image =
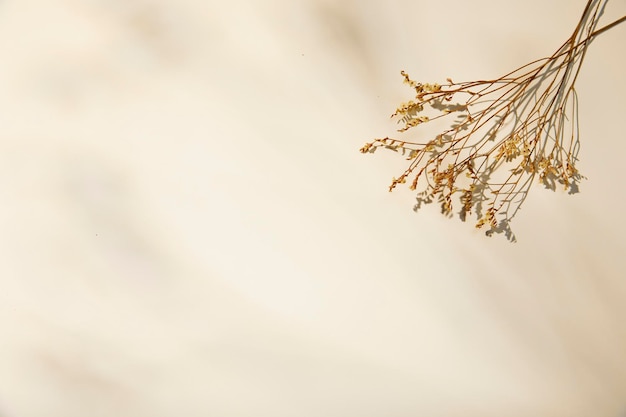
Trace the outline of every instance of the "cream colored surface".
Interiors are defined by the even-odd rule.
[[[362,156],[357,149],[367,140],[394,132],[387,115],[410,93],[401,83],[400,68],[423,81],[493,77],[555,50],[572,31],[585,0],[465,1],[191,0],[4,0],[0,5],[0,411],[2,417],[168,416],[271,417],[461,416],[618,417],[626,413],[626,276],[623,180],[626,145],[623,127],[626,24],[602,35],[591,47],[578,84],[582,133],[581,170],[589,178],[576,197],[535,189],[513,224],[519,243],[510,245],[502,237],[487,239],[469,225],[442,218],[434,206],[414,215],[410,191],[387,193],[386,186],[403,164],[392,155]],[[602,21],[606,23],[626,13],[626,1],[610,0]]]

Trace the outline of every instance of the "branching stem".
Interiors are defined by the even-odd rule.
[[[555,190],[558,183],[571,193],[577,192],[579,182],[584,178],[575,167],[579,150],[578,103],[574,86],[588,47],[594,37],[626,21],[626,16],[596,30],[604,0],[589,0],[574,31],[564,44],[549,57],[536,60],[496,79],[464,82],[453,82],[449,77],[444,85],[415,82],[402,70],[403,81],[415,91],[415,98],[400,105],[393,114],[403,126],[398,131],[404,132],[426,122],[450,120],[449,127],[428,141],[420,143],[389,138],[377,139],[361,148],[362,153],[372,153],[380,147],[403,153],[410,164],[400,176],[392,180],[389,191],[411,179],[410,189],[418,191],[416,210],[423,204],[438,202],[444,215],[452,216],[453,200],[461,203],[459,214],[463,221],[471,214],[477,215],[476,228],[488,227],[487,233],[505,233],[510,240],[516,240],[508,225],[526,198],[535,178],[547,188]]]

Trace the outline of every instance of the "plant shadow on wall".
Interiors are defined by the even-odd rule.
[[[602,28],[595,29],[608,0],[589,0],[573,33],[552,56],[534,61],[496,79],[454,83],[449,77],[444,85],[415,82],[402,70],[403,81],[415,91],[415,98],[400,105],[392,115],[403,126],[397,131],[404,132],[425,123],[436,123],[444,126],[435,137],[425,142],[415,142],[386,137],[367,143],[359,150],[363,153],[373,153],[379,148],[388,149],[402,154],[409,164],[399,177],[393,179],[388,191],[408,182],[410,189],[417,192],[415,212],[425,204],[437,202],[445,216],[453,218],[455,211],[463,222],[475,215],[477,228],[486,228],[486,235],[504,234],[511,243],[517,241],[510,224],[528,195],[530,188],[537,182],[551,190],[562,188],[572,194],[577,193],[582,176],[576,168],[579,150],[578,99],[574,86],[588,47],[597,35],[625,21],[625,16]]]

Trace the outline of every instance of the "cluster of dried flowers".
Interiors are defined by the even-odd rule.
[[[390,192],[399,184],[410,183],[410,190],[418,190],[416,210],[424,203],[439,202],[443,214],[451,216],[456,205],[461,219],[465,221],[468,215],[476,215],[476,228],[488,227],[487,234],[505,233],[509,240],[514,240],[509,223],[520,208],[536,178],[546,187],[553,190],[560,186],[572,193],[577,192],[579,181],[583,178],[576,168],[579,145],[578,139],[577,98],[574,85],[590,41],[598,34],[623,21],[626,17],[596,31],[596,27],[601,11],[601,0],[589,0],[579,22],[572,35],[552,56],[529,63],[497,79],[466,82],[453,82],[449,77],[444,85],[415,82],[402,70],[403,81],[415,91],[415,98],[400,105],[392,115],[403,125],[398,131],[403,132],[422,124],[444,118],[446,128],[427,142],[414,142],[388,138],[376,139],[360,148],[361,153],[372,153],[381,147],[402,153],[409,162],[404,172],[391,182]]]

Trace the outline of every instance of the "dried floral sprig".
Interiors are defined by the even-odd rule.
[[[626,20],[626,16],[600,29],[596,28],[602,9],[600,0],[589,0],[573,33],[563,45],[549,57],[534,61],[496,79],[454,83],[450,78],[442,85],[415,82],[402,70],[403,81],[415,91],[415,98],[400,105],[392,115],[402,124],[400,132],[440,119],[449,121],[448,127],[429,141],[422,143],[394,139],[387,137],[366,144],[359,150],[363,153],[372,153],[381,147],[402,153],[411,162],[399,178],[393,178],[389,192],[399,184],[410,183],[409,189],[418,191],[416,210],[426,203],[439,202],[443,215],[452,216],[454,201],[459,203],[459,216],[464,222],[468,215],[476,214],[476,228],[488,227],[487,234],[504,233],[510,241],[516,240],[509,224],[526,198],[535,178],[547,188],[555,191],[557,184],[575,194],[582,176],[575,167],[579,150],[578,105],[574,85],[590,42],[597,35]]]

